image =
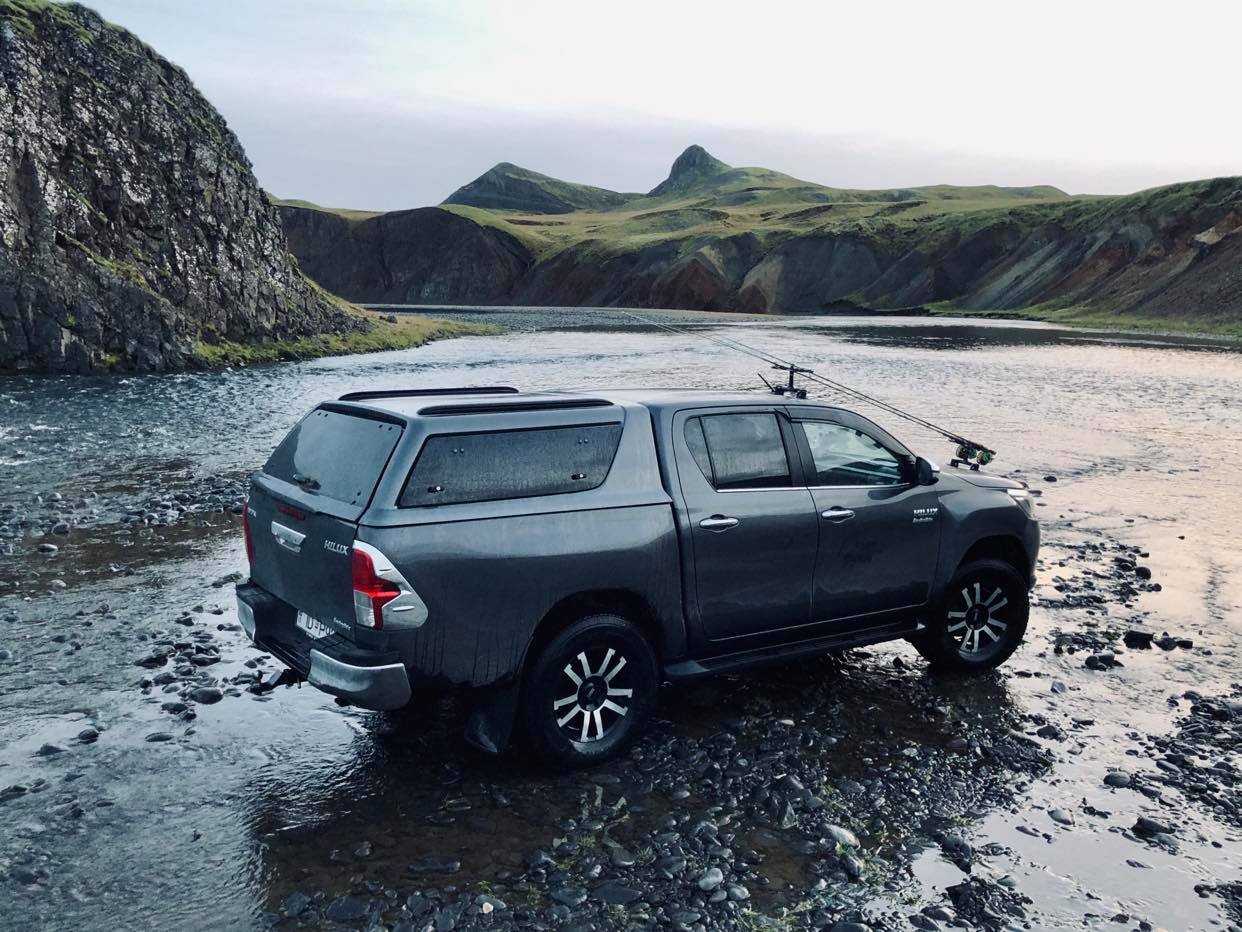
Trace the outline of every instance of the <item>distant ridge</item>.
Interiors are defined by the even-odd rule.
[[[557,214],[581,210],[599,210],[619,206],[637,195],[620,193],[592,186],[564,181],[503,161],[453,193],[442,202],[494,210],[519,211],[528,213]]]
[[[1158,324],[1242,333],[1242,178],[1193,181],[1123,196],[1069,196],[1054,186],[937,185],[875,190],[839,189],[761,167],[733,167],[693,144],[675,159],[666,179],[643,195],[567,183],[504,162],[454,194],[444,206],[358,218],[352,212],[279,206],[292,248],[308,275],[349,299],[366,302],[639,307],[775,313],[861,312],[916,308],[1045,317],[1147,327]]]

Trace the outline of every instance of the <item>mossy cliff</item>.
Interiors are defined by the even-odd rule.
[[[182,71],[133,36],[83,7],[32,0],[0,0],[0,371],[171,370],[203,361],[197,347],[217,343],[264,343],[370,331],[376,324],[306,280],[287,250],[284,232],[235,135]]]

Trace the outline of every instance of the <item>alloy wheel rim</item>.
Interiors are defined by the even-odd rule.
[[[1002,587],[980,581],[974,581],[961,589],[954,601],[953,609],[947,612],[947,630],[957,645],[959,653],[965,657],[975,659],[997,650],[1008,627],[1008,621],[1000,614],[1009,604],[1009,600]]]
[[[628,659],[614,647],[588,649],[580,652],[565,665],[558,683],[557,697],[552,703],[552,711],[558,727],[570,740],[580,743],[594,743],[610,735],[629,713],[633,697],[633,689],[628,677]]]

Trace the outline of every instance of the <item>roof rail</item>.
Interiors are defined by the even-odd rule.
[[[511,404],[499,403],[444,405],[425,408],[418,413],[423,416],[446,416],[472,414],[503,413],[586,408],[613,407],[614,403],[605,399],[585,397],[587,398],[536,400],[520,402]]]
[[[338,397],[342,401],[358,401],[387,398],[453,395],[473,395],[518,394],[519,389],[509,386],[479,386],[473,387],[380,390],[351,392]]]

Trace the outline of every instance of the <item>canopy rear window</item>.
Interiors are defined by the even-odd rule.
[[[399,502],[402,507],[479,502],[585,491],[599,487],[606,479],[618,447],[622,429],[620,422],[519,430],[433,435],[426,439]]]
[[[402,432],[402,428],[396,424],[320,408],[312,412],[294,427],[264,466],[264,473],[298,485],[310,492],[353,505],[363,506],[368,502]]]

